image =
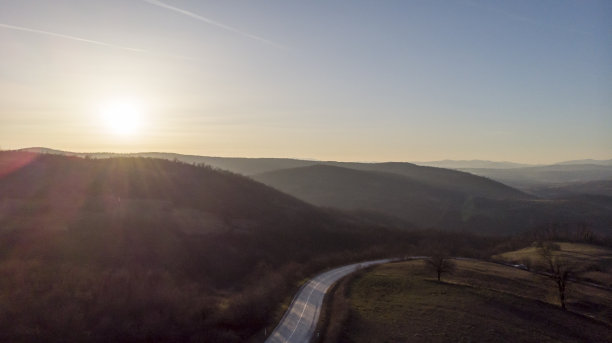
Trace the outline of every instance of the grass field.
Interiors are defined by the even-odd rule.
[[[543,276],[486,262],[466,261],[457,261],[457,270],[454,275],[443,275],[443,282],[436,282],[434,274],[425,270],[422,261],[410,261],[380,266],[356,278],[349,288],[350,313],[340,341],[345,342],[579,342],[609,342],[612,336],[612,293],[587,286],[572,285],[568,305],[569,311],[561,311],[555,303],[556,297],[550,280]]]
[[[560,249],[554,253],[574,264],[580,272],[578,277],[585,280],[595,282],[612,288],[612,249],[607,248],[594,245],[574,243],[558,242],[554,242]],[[538,267],[541,259],[538,252],[538,248],[534,247],[528,247],[522,249],[493,256],[494,259],[514,263],[531,263],[534,267]]]

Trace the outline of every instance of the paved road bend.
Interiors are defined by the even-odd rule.
[[[391,258],[378,260],[348,265],[331,270],[318,275],[306,283],[295,296],[290,306],[278,325],[268,338],[265,343],[309,343],[314,334],[320,313],[323,300],[325,294],[335,282],[360,268],[385,263],[391,262]]]

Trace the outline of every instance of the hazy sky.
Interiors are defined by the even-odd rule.
[[[6,149],[39,146],[75,151],[160,151],[219,156],[282,157],[369,161],[421,161],[443,159],[482,159],[542,163],[581,158],[612,158],[612,1],[473,1],[334,1],[60,0],[0,0],[0,147]]]

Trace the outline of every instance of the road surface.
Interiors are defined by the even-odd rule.
[[[278,325],[270,335],[265,343],[308,343],[313,337],[317,324],[325,294],[336,281],[360,268],[383,263],[392,262],[391,258],[353,264],[333,269],[318,275],[304,284],[294,298],[288,309]]]
[[[335,282],[360,268],[394,261],[390,259],[383,259],[353,264],[333,269],[318,275],[306,283],[298,292],[278,325],[270,335],[265,343],[309,343],[313,337],[318,321],[324,296]],[[403,258],[408,260],[429,258],[426,256],[408,256]],[[492,262],[469,258],[455,257],[452,259]],[[496,263],[509,267],[523,269],[515,265],[503,263]],[[596,284],[585,283],[596,287],[608,289],[607,287]]]

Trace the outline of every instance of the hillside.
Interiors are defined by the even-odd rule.
[[[574,226],[586,223],[598,231],[609,233],[612,226],[612,203],[603,199],[586,197],[561,200],[540,200],[492,181],[465,174],[437,168],[418,167],[412,175],[413,167],[402,164],[383,164],[386,169],[398,172],[365,171],[326,165],[321,165],[276,171],[252,176],[257,180],[313,204],[348,209],[366,209],[398,217],[422,227],[430,227],[448,230],[466,230],[485,234],[514,233],[552,223]],[[417,178],[404,176],[409,174]]]
[[[519,199],[530,198],[531,196],[501,183],[482,177],[459,171],[441,168],[418,166],[410,163],[398,162],[376,163],[332,163],[329,164],[360,170],[383,172],[392,173],[404,176],[432,187],[469,194],[473,196],[484,197],[495,199]]]
[[[443,229],[464,230],[486,233],[512,233],[544,225],[555,224],[573,227],[585,224],[599,232],[609,235],[612,228],[612,209],[606,197],[594,196],[601,193],[596,188],[585,196],[580,193],[565,193],[549,200],[539,200],[530,194],[547,197],[547,188],[558,184],[543,184],[538,181],[518,182],[528,194],[494,180],[498,175],[506,175],[514,179],[524,171],[530,172],[522,180],[528,179],[533,173],[542,180],[569,179],[579,179],[589,175],[594,178],[601,177],[611,167],[571,165],[504,169],[481,169],[492,173],[491,178],[460,171],[440,168],[419,166],[401,162],[375,163],[340,162],[321,162],[287,159],[227,158],[161,153],[128,154],[154,157],[194,164],[206,163],[212,167],[252,176],[289,194],[313,204],[351,210],[365,210],[370,212],[360,211],[359,216],[373,223],[379,222],[393,226],[407,226],[396,219],[410,222],[422,227],[435,227]],[[108,158],[116,155],[104,153],[78,154],[95,158]],[[37,148],[49,153],[66,154],[60,151]],[[368,185],[367,191],[363,189],[362,184]],[[331,168],[317,167],[323,165]]]
[[[403,219],[421,226],[434,226],[442,222],[447,211],[456,211],[456,203],[461,203],[463,199],[462,195],[442,189],[435,188],[421,182],[415,181],[397,174],[365,171],[326,165],[313,166],[276,171],[253,176],[254,179],[313,204],[350,210],[363,209],[384,213]]]
[[[121,156],[126,157],[150,157],[183,162],[193,164],[202,164],[244,175],[255,175],[279,170],[321,165],[326,165],[359,170],[392,173],[402,175],[432,187],[453,191],[468,192],[472,195],[497,199],[518,198],[525,198],[529,196],[517,190],[489,179],[459,171],[441,168],[418,166],[414,164],[402,162],[370,163],[323,161],[314,161],[280,158],[236,158],[201,156],[151,152],[127,154],[95,153],[75,153],[43,148],[30,148],[21,150],[39,153],[66,155],[87,156],[93,158],[105,158]]]
[[[453,169],[476,168],[503,169],[513,168],[528,167],[533,165],[504,161],[471,160],[442,160],[440,161],[418,162],[412,162],[415,164],[423,166],[428,166],[433,167]]]
[[[68,152],[44,148],[30,148],[21,150],[30,152],[65,155],[73,155],[83,157],[87,156],[92,158],[127,157],[148,157],[172,160],[193,164],[202,164],[244,175],[256,175],[279,170],[320,165],[326,165],[366,171],[375,171],[399,174],[431,186],[453,191],[468,191],[470,194],[498,199],[511,198],[523,198],[528,196],[515,189],[486,178],[455,170],[434,167],[420,166],[411,163],[401,162],[371,163],[324,161],[315,161],[281,158],[246,158],[216,157],[153,152],[125,154],[99,153],[80,153]]]
[[[254,175],[284,169],[312,166],[322,164],[361,170],[389,172],[405,175],[420,181],[429,182],[434,186],[443,186],[448,189],[455,187],[474,192],[480,190],[482,196],[497,198],[501,188],[499,182],[509,186],[503,198],[518,196],[508,193],[516,190],[511,187],[526,191],[534,187],[548,186],[556,184],[607,180],[612,178],[612,167],[609,160],[584,160],[568,161],[546,166],[533,166],[509,162],[497,162],[476,160],[470,161],[455,161],[451,160],[413,163],[401,162],[371,163],[324,161],[303,160],[286,158],[249,158],[217,157],[155,152],[148,152],[124,154],[108,153],[77,153],[39,147],[22,149],[20,151],[97,158],[122,157],[149,157],[172,160],[193,164],[203,163],[213,167],[245,175]]]
[[[612,310],[612,296],[610,292],[583,285],[570,285],[572,292],[569,298],[568,311],[560,311],[554,297],[555,286],[553,281],[543,276],[516,269],[478,261],[457,261],[456,273],[443,276],[442,282],[436,282],[434,273],[425,270],[422,260],[383,265],[361,273],[353,281],[346,285],[345,320],[342,326],[340,341],[359,342],[447,342],[451,341],[468,342],[604,342],[608,340],[612,328],[609,316]],[[334,301],[339,301],[342,294],[335,294]]]
[[[551,198],[573,197],[579,195],[600,195],[612,197],[612,180],[599,180],[599,181],[565,183],[558,184],[537,186],[525,190],[531,193],[542,197]]]
[[[299,167],[317,164],[317,162],[304,160],[284,158],[242,158],[189,155],[173,153],[155,152],[127,153],[128,154],[110,153],[77,153],[39,147],[22,149],[20,151],[50,154],[62,155],[97,158],[124,157],[145,157],[162,159],[187,163],[192,164],[205,164],[212,167],[229,171],[240,174],[247,175],[255,174],[280,169]]]
[[[205,167],[150,158],[85,159],[74,157],[17,152],[0,152],[0,308],[0,341],[98,341],[184,341],[195,340],[227,342],[244,341],[265,325],[278,304],[291,290],[295,281],[327,265],[393,251],[403,239],[401,234],[355,216],[320,209],[242,176]]]

